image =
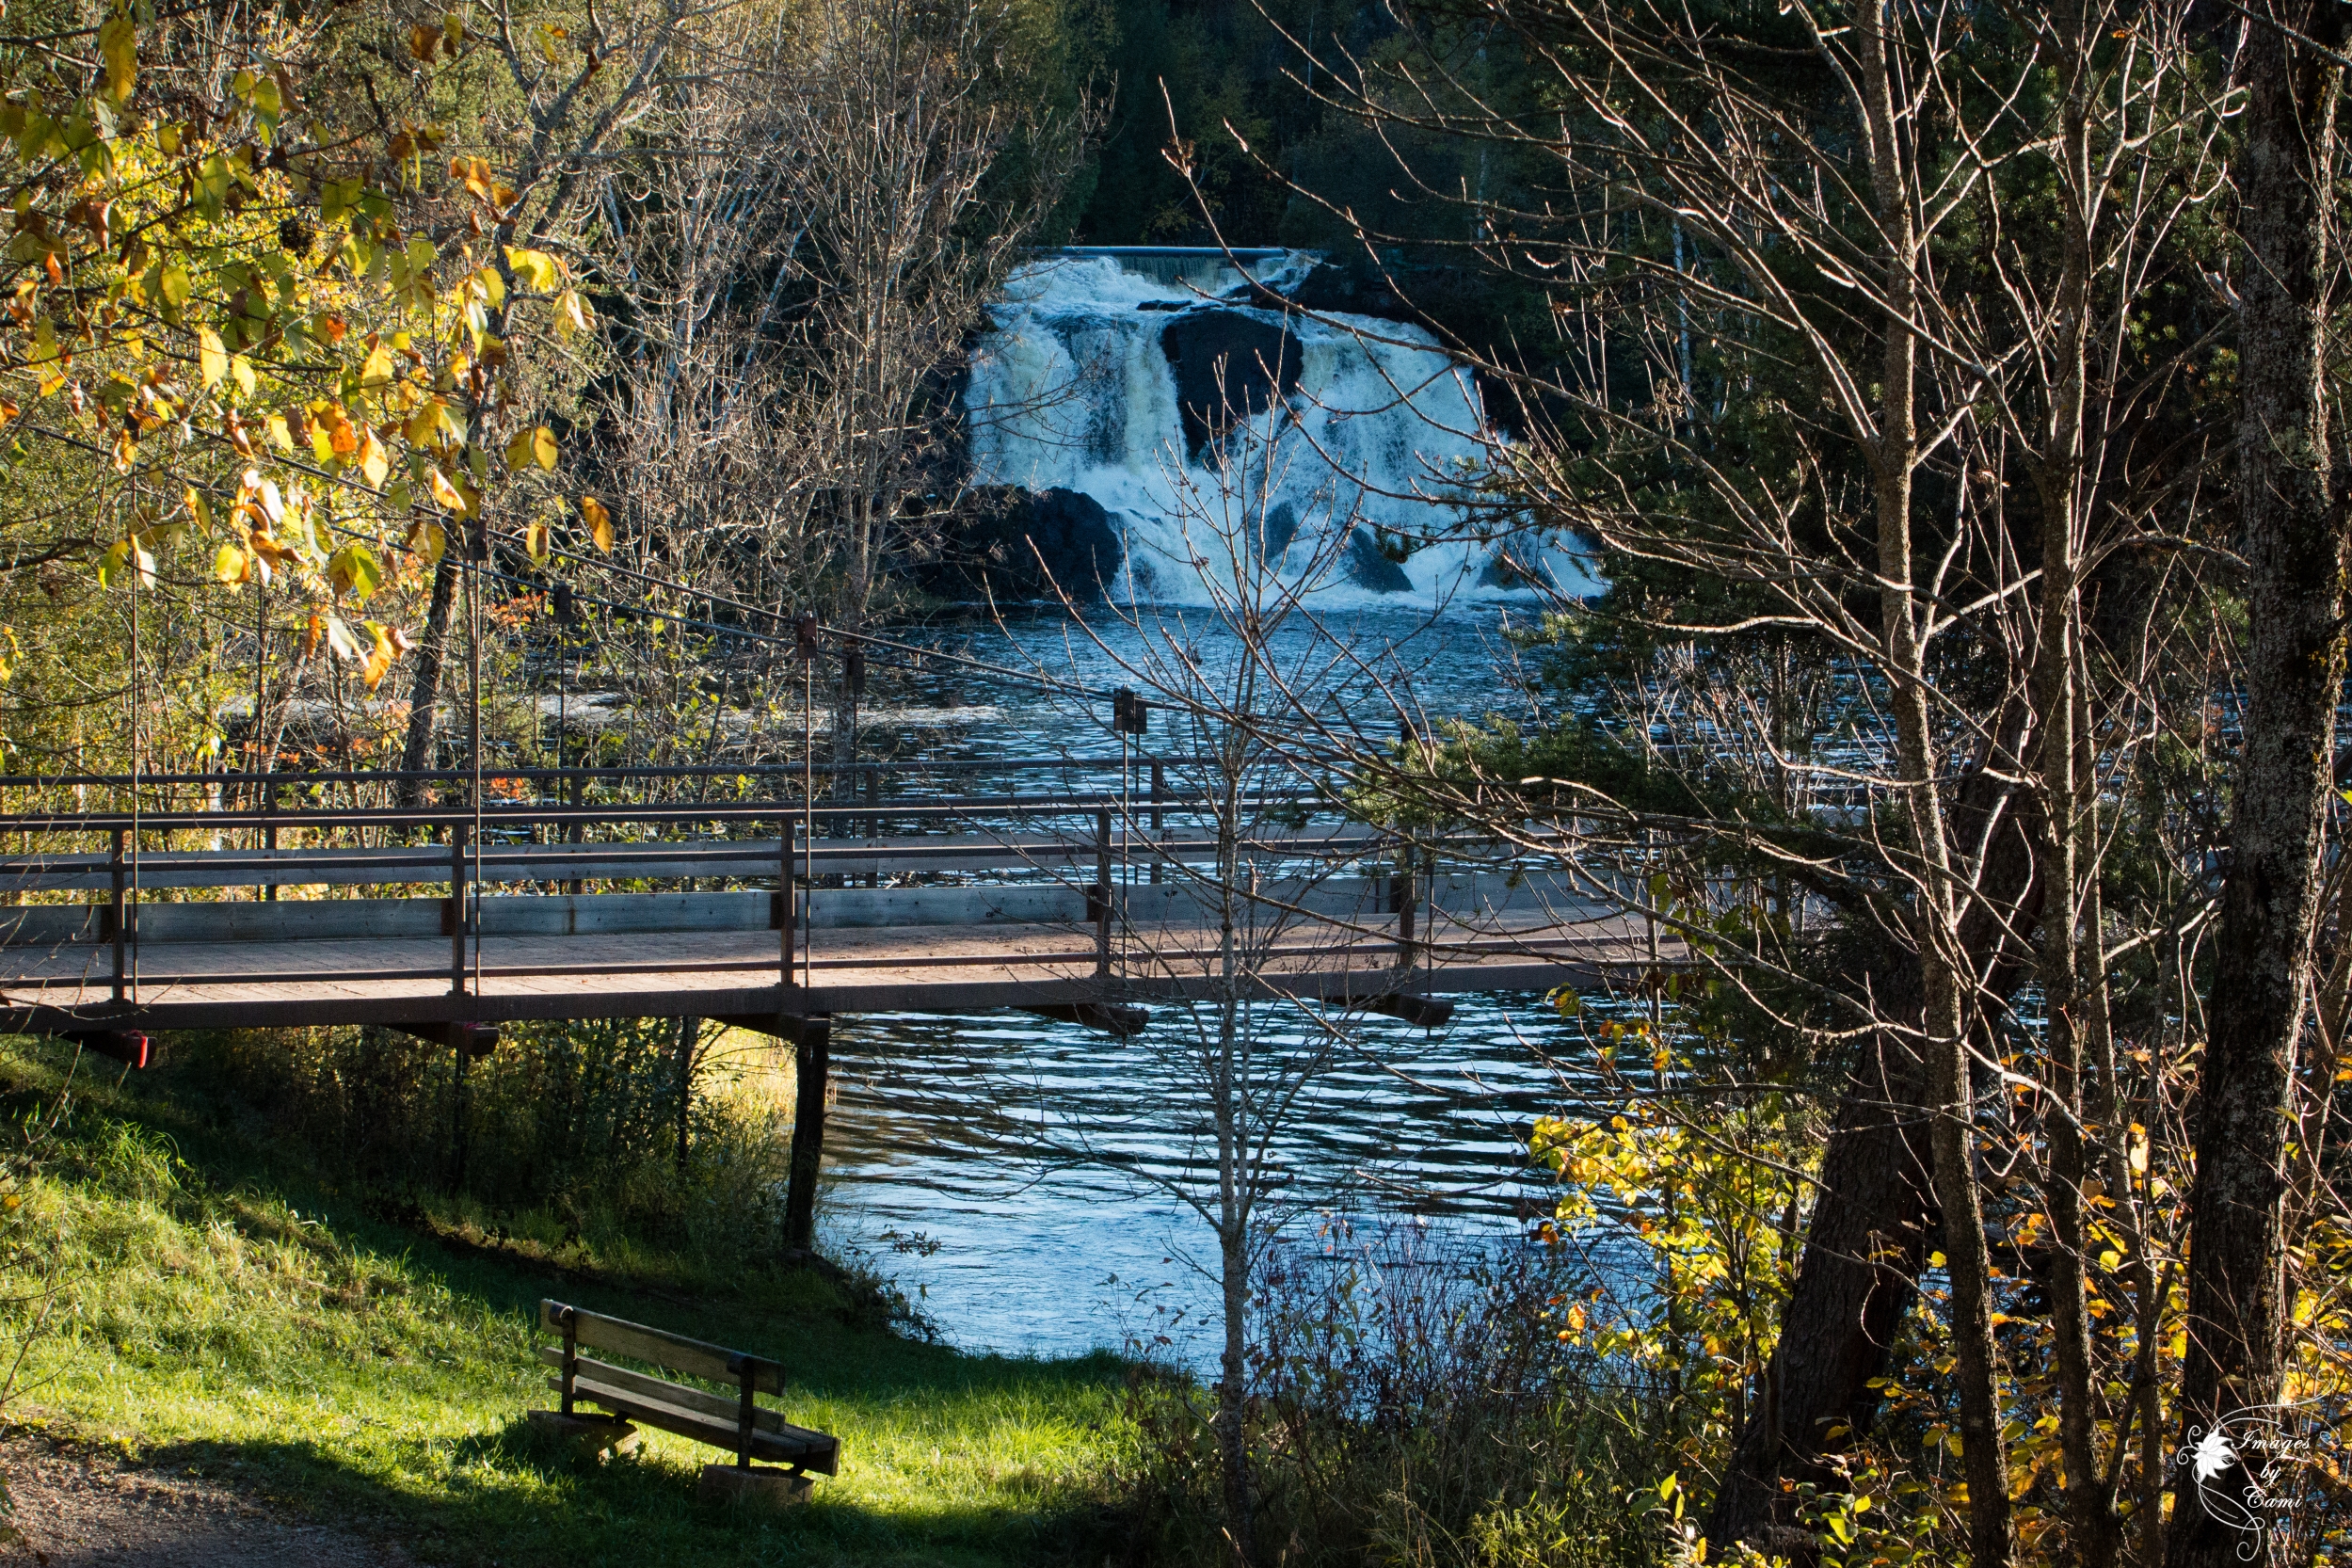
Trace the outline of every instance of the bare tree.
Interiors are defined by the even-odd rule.
[[[946,506],[925,489],[952,489],[952,373],[991,301],[1074,172],[1088,125],[1020,117],[990,71],[1008,17],[984,4],[922,7],[906,0],[835,0],[811,14],[795,42],[808,68],[778,108],[777,135],[807,150],[800,190],[803,233],[795,258],[806,297],[795,318],[808,419],[797,434],[824,465],[824,491],[812,523],[811,565],[824,585],[812,598],[838,630],[856,634],[889,588],[889,563],[936,554]],[[858,683],[845,675],[835,691],[832,739],[837,762],[856,755]],[[1016,141],[1026,153],[1018,180],[1000,172]]]
[[[1777,1026],[1826,1045],[1864,1046],[1825,1156],[1802,1273],[1709,1526],[1717,1541],[1777,1539],[1787,1477],[1820,1478],[1819,1456],[1866,1424],[1888,1335],[1940,1236],[1974,1561],[2008,1562],[2016,1547],[1982,1166],[1993,1151],[2024,1157],[2055,1231],[2058,1384],[2070,1547],[2090,1562],[2112,1558],[2122,1439],[2106,1453],[2088,1291],[2089,1150],[2120,1157],[2099,872],[2101,782],[2131,745],[2150,665],[2178,661],[2152,609],[2182,582],[2143,598],[2138,648],[2098,647],[2084,584],[2168,530],[2155,517],[2199,472],[2200,442],[2164,425],[2162,406],[2218,334],[2149,356],[2131,314],[2158,278],[2189,282],[2181,226],[2216,187],[2218,107],[2196,84],[2183,16],[2067,7],[1995,42],[1946,6],[1784,10],[1787,24],[1722,30],[1669,8],[1566,3],[1503,11],[1499,18],[1567,109],[1529,118],[1432,52],[1363,66],[1333,101],[1388,136],[1409,179],[1416,137],[1471,138],[1548,172],[1523,202],[1482,192],[1466,251],[1543,285],[1569,335],[1568,372],[1542,378],[1496,361],[1538,435],[1496,454],[1502,492],[1576,527],[1665,587],[1640,634],[1662,648],[1789,642],[1839,683],[1857,742],[1839,756],[1800,755],[1786,720],[1749,694],[1689,724],[1673,776],[1705,783],[1675,807],[1597,776],[1554,782],[1576,808],[1681,844],[1695,863],[1745,867],[1884,937],[1896,963],[1825,978],[1779,938],[1744,943],[1735,976]],[[2029,1126],[2009,1126],[1976,1091],[1997,1072],[2015,985],[2030,974],[2053,994],[2054,1021],[2029,1055],[2042,1096]],[[1435,790],[1447,808],[1504,829],[1529,799],[1471,752],[1470,777]],[[1736,735],[1772,760],[1778,788],[1739,787],[1720,750]],[[2047,183],[2061,194],[2056,222],[2022,222],[2021,194]],[[2143,1319],[2164,1311],[2144,1247],[2133,1267]],[[1793,777],[1851,791],[1846,808],[1806,806]],[[1652,904],[1648,917],[1689,924],[1696,910]],[[1675,602],[1672,584],[1727,585]],[[1662,667],[1660,693],[1692,690]]]
[[[1305,454],[1275,408],[1224,422],[1198,469],[1164,456],[1186,574],[1163,567],[1160,589],[1188,603],[1141,602],[1108,584],[1057,584],[1077,643],[1124,679],[1154,738],[1152,769],[1183,808],[1166,813],[1140,794],[1117,815],[1118,856],[1140,874],[1115,888],[1106,1003],[1151,1000],[1156,1017],[1125,1049],[1151,1049],[1181,1095],[1135,1113],[1197,1152],[1143,1168],[1066,1131],[1052,1135],[1063,1159],[1112,1160],[1198,1215],[1215,1239],[1215,1259],[1201,1263],[1219,1291],[1221,1341],[1214,1412],[1226,1557],[1240,1566],[1257,1561],[1248,1406],[1251,1280],[1288,1222],[1319,1195],[1300,1182],[1292,1145],[1316,1083],[1364,1054],[1359,1014],[1411,987],[1413,952],[1395,936],[1397,882],[1384,863],[1367,878],[1360,830],[1343,827],[1321,837],[1308,823],[1349,817],[1344,780],[1295,719],[1301,702],[1344,710],[1352,695],[1385,701],[1395,669],[1387,649],[1360,647],[1315,613],[1308,600],[1341,577],[1357,519],[1329,484],[1305,506],[1278,500],[1288,467]],[[1379,994],[1324,998],[1320,977],[1365,968],[1368,947],[1395,970]],[[1065,675],[1039,663],[1040,680],[1059,686]],[[1237,389],[1247,367],[1223,366]]]
[[[507,337],[507,318],[536,280],[520,280],[509,250],[579,252],[583,224],[594,215],[601,181],[622,137],[648,110],[671,77],[676,49],[698,25],[722,25],[732,5],[696,6],[690,0],[644,0],[591,12],[584,36],[561,43],[547,23],[529,24],[503,3],[493,12],[495,31],[473,57],[487,63],[489,103],[512,106],[519,121],[484,137],[502,153],[488,179],[475,177],[493,221],[490,263],[503,280],[500,301],[485,313],[486,343]],[[488,520],[475,517],[437,560],[410,686],[409,711],[400,766],[412,773],[430,766],[456,591],[465,562],[488,558]],[[502,406],[497,364],[471,365],[466,389],[468,436],[484,457],[490,416]],[[577,311],[577,290],[566,290],[554,308]],[[408,804],[421,799],[421,787],[412,779],[400,792]],[[423,29],[425,49],[433,46],[431,29]]]

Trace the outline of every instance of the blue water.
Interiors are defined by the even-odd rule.
[[[1145,1342],[1202,1365],[1214,1334],[1213,1235],[1177,1192],[1212,1192],[1183,1017],[1163,1013],[1144,1035],[1124,1043],[1019,1014],[869,1016],[835,1023],[836,1082],[821,1220],[831,1246],[870,1256],[951,1343],[968,1349],[1048,1356]],[[1286,1176],[1274,1216],[1309,1234],[1319,1213],[1344,1209],[1361,1228],[1406,1216],[1442,1216],[1455,1232],[1505,1240],[1551,1201],[1524,1167],[1525,1136],[1536,1115],[1574,1110],[1590,1086],[1582,1042],[1531,995],[1463,997],[1448,1028],[1429,1032],[1381,1017],[1354,1020],[1339,1048],[1279,1014],[1265,1020],[1266,1048],[1329,1052],[1288,1116],[1273,1149]],[[937,664],[894,675],[873,707],[884,727],[868,740],[879,754],[974,757],[1105,754],[1108,706],[1073,694],[1144,683],[1138,671],[1179,647],[1215,676],[1229,642],[1195,610],[1184,621],[1107,628],[1097,641],[1055,613],[914,635],[1031,679]],[[1320,680],[1319,700],[1369,734],[1393,735],[1400,706],[1420,722],[1449,714],[1530,716],[1495,609],[1446,615],[1363,612],[1277,634],[1276,664]],[[1147,746],[1178,748],[1185,738],[1162,716]]]

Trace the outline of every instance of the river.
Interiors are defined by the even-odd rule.
[[[1051,1356],[1167,1339],[1167,1352],[1205,1365],[1214,1246],[1208,1226],[1160,1185],[1202,1157],[1184,1070],[1182,1019],[1163,1014],[1142,1038],[1123,1042],[1011,1012],[965,1016],[871,1016],[840,1021],[832,1038],[838,1096],[830,1121],[821,1222],[832,1248],[871,1257],[949,1342],[968,1350]],[[1295,1235],[1312,1234],[1318,1213],[1344,1210],[1357,1226],[1428,1223],[1476,1240],[1505,1241],[1550,1199],[1525,1167],[1525,1135],[1536,1115],[1574,1109],[1587,1090],[1581,1042],[1530,994],[1463,997],[1448,1027],[1429,1032],[1378,1016],[1359,1020],[1304,1095],[1276,1150],[1289,1175],[1282,1205]],[[1070,700],[1003,678],[936,668],[897,680],[887,701],[897,750],[937,756],[1102,754],[1104,737]],[[1529,695],[1514,687],[1497,606],[1364,611],[1290,637],[1340,636],[1366,649],[1397,650],[1425,712],[1526,716]],[[971,625],[921,639],[990,663],[1108,687],[1140,637],[1112,624],[1099,647],[1057,614],[1032,613],[999,627]]]

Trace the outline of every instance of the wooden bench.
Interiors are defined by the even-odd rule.
[[[808,1473],[837,1474],[840,1442],[835,1436],[791,1424],[779,1412],[757,1403],[758,1394],[780,1395],[784,1388],[782,1367],[764,1358],[548,1300],[540,1301],[540,1327],[561,1336],[561,1344],[539,1347],[536,1359],[556,1370],[547,1385],[560,1396],[560,1412],[530,1411],[531,1420],[605,1448],[622,1448],[634,1437],[632,1421],[735,1452],[735,1464],[705,1465],[699,1491],[708,1499],[740,1499],[779,1506],[802,1500],[810,1488]],[[733,1385],[734,1393],[725,1395],[636,1371],[583,1354],[584,1349],[614,1352],[691,1377]],[[574,1407],[581,1400],[603,1408],[611,1416],[582,1416]],[[758,1468],[756,1460],[770,1461],[783,1468]]]

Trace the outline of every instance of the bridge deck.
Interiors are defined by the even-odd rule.
[[[688,1014],[762,1016],[889,1011],[954,1012],[998,1007],[1198,998],[1216,990],[1218,933],[1204,924],[1172,924],[1121,935],[1110,976],[1097,975],[1094,928],[1059,924],[895,926],[821,931],[808,968],[782,984],[778,932],[753,930],[482,936],[464,996],[452,993],[448,938],[383,937],[269,942],[144,942],[138,947],[135,1000],[113,1004],[110,945],[83,943],[0,952],[0,1003],[13,1028],[105,1027],[149,1029],[506,1020]],[[1485,921],[1475,931],[1442,925],[1427,934],[1408,971],[1394,939],[1349,936],[1317,920],[1259,944],[1251,964],[1265,993],[1357,1002],[1390,994],[1550,987],[1637,963],[1645,950],[1622,920],[1590,920],[1568,926],[1527,917],[1509,929]]]

